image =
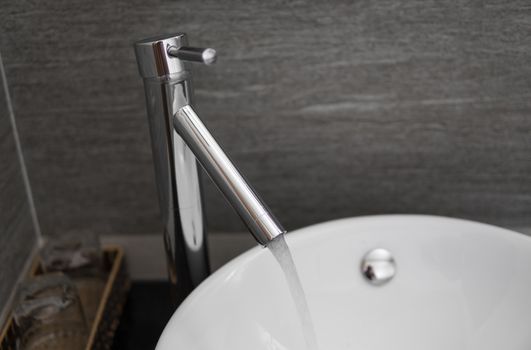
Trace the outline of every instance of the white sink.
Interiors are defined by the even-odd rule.
[[[468,221],[440,217],[409,215],[392,215],[352,218],[329,222],[294,231],[286,236],[306,293],[316,332],[320,350],[354,349],[359,350],[450,350],[463,349],[486,350],[531,350],[531,238],[502,228]],[[159,340],[156,350],[211,350],[306,349],[302,329],[283,274],[278,264],[268,249],[256,247],[235,259],[212,275],[193,292],[174,314]],[[370,285],[360,271],[361,258],[373,248],[384,248],[391,252],[396,262],[396,275],[389,283],[379,286]]]

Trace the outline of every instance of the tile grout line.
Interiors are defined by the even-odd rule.
[[[38,218],[35,206],[28,174],[23,154],[15,118],[13,107],[8,87],[6,74],[1,54],[0,55],[0,76],[2,80],[9,116],[13,132],[13,134],[19,160],[20,166],[29,206],[35,233],[37,240],[37,247],[42,243],[42,235]]]

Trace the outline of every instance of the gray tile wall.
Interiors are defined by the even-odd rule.
[[[131,44],[135,39],[163,32],[187,31],[193,44],[213,46],[219,50],[219,63],[213,67],[196,67],[195,76],[198,109],[207,124],[288,229],[338,217],[382,213],[429,213],[470,218],[510,226],[531,225],[531,116],[531,8],[528,1],[429,1],[423,0],[331,1],[191,1],[148,0],[138,1],[5,1],[0,14],[0,49],[4,50],[8,76],[12,83],[15,107],[44,232],[51,234],[82,227],[101,233],[137,233],[158,231],[160,227],[141,82],[137,73]],[[213,187],[207,184],[207,201],[210,227],[219,230],[241,230],[239,222]]]
[[[16,282],[24,268],[36,242],[36,237],[32,221],[31,213],[26,194],[10,118],[4,82],[0,73],[0,328],[2,325],[4,312]]]

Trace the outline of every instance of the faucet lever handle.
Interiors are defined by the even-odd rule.
[[[216,50],[209,48],[204,48],[190,47],[184,46],[180,47],[170,46],[167,50],[168,55],[186,61],[203,63],[209,65],[215,63],[217,56]]]

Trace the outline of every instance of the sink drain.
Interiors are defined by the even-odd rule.
[[[392,280],[396,273],[396,265],[392,254],[386,249],[379,248],[370,251],[363,257],[361,265],[361,271],[365,278],[373,285],[382,285],[387,283]]]

